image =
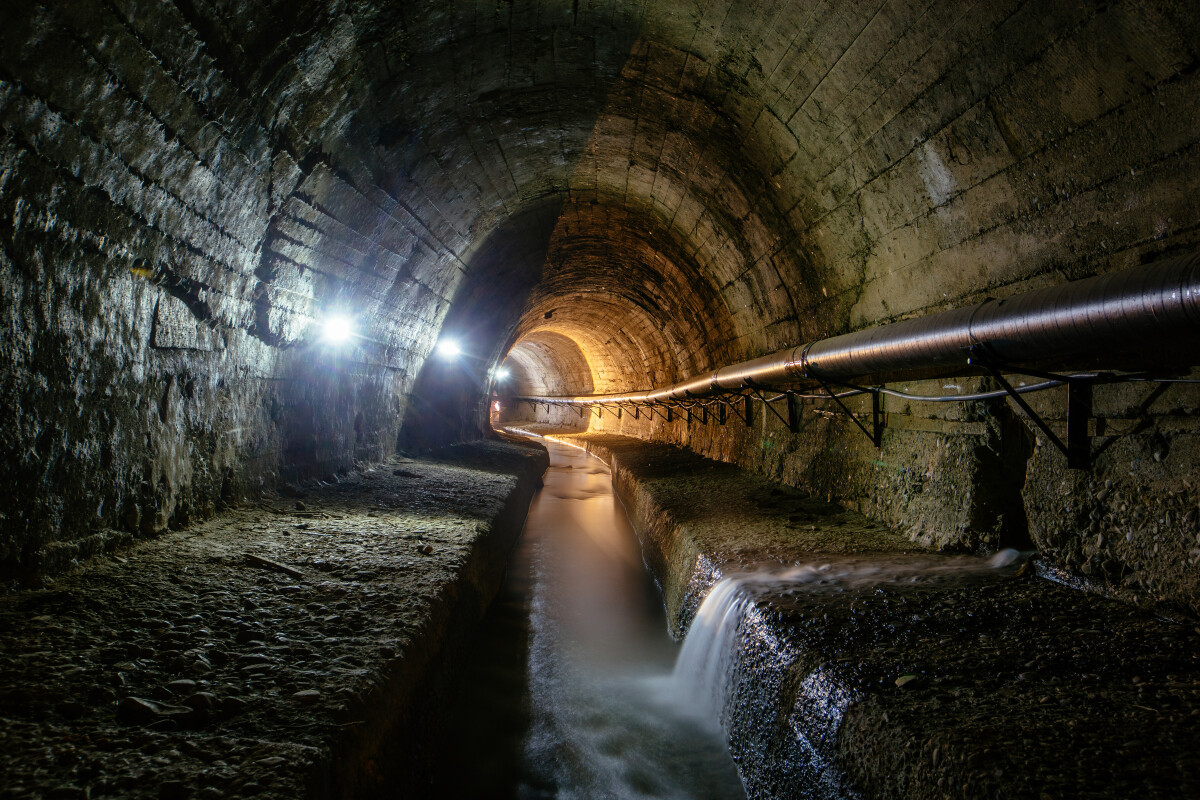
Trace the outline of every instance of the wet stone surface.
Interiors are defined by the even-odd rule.
[[[43,588],[0,596],[0,797],[122,797],[321,796],[335,783],[362,781],[362,775],[384,774],[393,764],[372,764],[381,738],[401,714],[455,629],[456,618],[478,619],[495,586],[546,457],[540,449],[493,443],[454,448],[439,461],[399,459],[352,473],[336,483],[291,487],[290,496],[273,496],[80,568]]]
[[[755,587],[739,632],[741,665],[728,706],[734,753],[760,769],[743,772],[754,797],[829,796],[855,791],[864,797],[1191,797],[1200,787],[1200,760],[1194,748],[1200,725],[1200,638],[1190,628],[1165,622],[1139,611],[1011,569],[913,580],[871,579],[857,585],[834,578],[818,589],[780,582]],[[839,559],[814,562],[836,574],[852,566]],[[837,792],[805,794],[805,788],[823,781]],[[772,728],[760,723],[772,716],[779,722]]]
[[[729,468],[665,446],[614,437],[574,437],[615,463],[621,492],[637,518],[642,538],[668,556],[648,559],[663,586],[700,586],[703,595],[718,577],[743,575],[735,651],[723,717],[731,749],[751,798],[824,797],[918,798],[1185,797],[1200,794],[1200,630],[1116,601],[1051,582],[1032,562],[994,563],[971,557],[885,549],[891,535],[869,530],[867,538],[848,537],[856,515],[813,509],[814,521],[787,538],[755,478],[726,479]],[[725,518],[737,519],[737,536],[726,539],[696,520],[707,506],[725,509]],[[799,501],[789,494],[776,496],[780,507]],[[698,582],[705,562],[715,578]]]

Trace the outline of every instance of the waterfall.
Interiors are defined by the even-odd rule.
[[[677,658],[670,684],[671,698],[676,707],[710,727],[720,727],[726,692],[726,681],[737,655],[738,631],[747,597],[743,590],[748,577],[724,577],[711,590],[699,608]]]

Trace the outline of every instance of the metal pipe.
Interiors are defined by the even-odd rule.
[[[880,382],[921,373],[950,375],[968,372],[972,355],[985,357],[1009,371],[1021,366],[1066,365],[1080,360],[1114,367],[1121,356],[1161,357],[1165,352],[1176,367],[1200,365],[1200,252],[1188,256],[1067,283],[1006,298],[832,337],[727,366],[673,385],[642,392],[557,398],[558,402],[585,405],[599,401],[645,403],[692,398],[727,390],[813,380],[839,384],[869,378]]]

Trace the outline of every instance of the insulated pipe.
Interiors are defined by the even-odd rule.
[[[598,403],[643,403],[687,399],[729,390],[809,380],[837,383],[871,378],[880,381],[918,372],[948,374],[967,371],[972,355],[981,352],[1002,368],[1086,361],[1113,363],[1117,356],[1133,350],[1156,356],[1170,349],[1177,366],[1200,365],[1200,252],[1180,258],[1062,284],[1000,300],[990,299],[976,305],[824,339],[721,368],[677,384],[644,392],[553,398],[560,403],[587,405]]]

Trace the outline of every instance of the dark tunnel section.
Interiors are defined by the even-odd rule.
[[[541,277],[541,271],[558,214],[559,204],[550,202],[529,210],[486,238],[466,263],[466,274],[442,326],[439,343],[417,377],[397,445],[403,450],[427,451],[459,442],[475,440],[490,433],[488,391],[530,293]]]

